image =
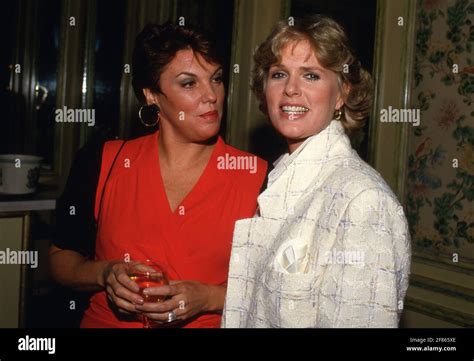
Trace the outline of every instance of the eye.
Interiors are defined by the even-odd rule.
[[[276,72],[271,73],[271,78],[274,79],[279,79],[284,77],[286,75],[283,72],[279,71],[274,71]]]
[[[213,79],[212,78],[213,82],[218,83],[222,83],[223,81],[223,75],[221,74],[216,75]]]
[[[190,88],[192,87],[197,83],[193,80],[186,80],[181,83],[181,86],[184,88]]]
[[[315,81],[320,79],[320,76],[318,74],[314,73],[309,73],[305,75],[306,78],[311,81]]]

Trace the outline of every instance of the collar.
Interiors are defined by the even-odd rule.
[[[275,168],[269,173],[267,189],[258,197],[259,208],[261,216],[271,218],[281,218],[282,214],[293,213],[297,200],[309,192],[308,188],[313,189],[325,179],[324,174],[329,171],[328,162],[336,158],[347,157],[352,153],[352,147],[341,123],[337,120],[333,120],[321,132],[308,138],[291,154],[287,153],[278,158],[274,163]]]

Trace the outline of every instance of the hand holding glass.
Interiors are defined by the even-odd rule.
[[[151,295],[147,295],[143,293],[143,290],[149,287],[154,287],[168,285],[169,281],[164,270],[160,265],[149,260],[145,260],[147,261],[130,266],[128,273],[130,279],[137,283],[139,287],[139,293],[143,298],[145,302],[163,302],[166,298],[165,296]],[[145,328],[153,328],[154,321],[149,320],[147,316],[143,316],[142,321]]]

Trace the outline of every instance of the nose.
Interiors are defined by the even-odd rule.
[[[299,86],[298,81],[295,76],[288,76],[287,81],[285,85],[284,92],[286,96],[291,97],[300,95],[300,90]]]
[[[202,96],[203,102],[207,103],[207,102],[211,103],[215,103],[217,100],[216,88],[215,90],[214,87],[212,83],[207,83],[203,90]]]

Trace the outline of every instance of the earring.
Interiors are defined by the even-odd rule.
[[[340,109],[336,109],[334,113],[334,119],[336,120],[340,120],[342,116],[342,110]]]
[[[157,125],[159,121],[159,117],[160,109],[156,104],[153,104],[149,105],[142,105],[139,110],[138,114],[141,122],[145,127],[153,127]],[[145,120],[150,119],[154,120],[153,122],[149,122]]]

